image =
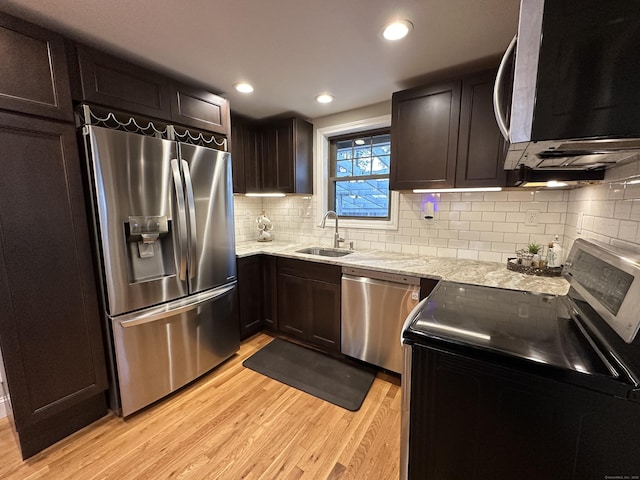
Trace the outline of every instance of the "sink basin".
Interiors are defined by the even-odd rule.
[[[310,247],[299,250],[295,252],[300,253],[330,257],[341,257],[353,253],[350,251],[340,250],[336,249],[321,247]]]

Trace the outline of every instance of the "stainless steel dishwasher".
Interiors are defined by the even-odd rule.
[[[397,274],[392,274],[348,267],[342,269],[341,336],[341,352],[345,354],[397,373],[401,373],[403,361],[402,349],[399,340],[403,324],[407,316],[419,301],[420,293],[420,278]]]

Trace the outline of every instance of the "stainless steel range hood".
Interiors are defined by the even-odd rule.
[[[510,143],[504,169],[513,170],[522,166],[547,172],[549,178],[559,171],[601,170],[637,157],[640,152],[640,72],[636,55],[640,48],[640,10],[635,2],[620,0],[601,1],[597,0],[521,0],[518,33],[509,46],[500,66],[495,84],[494,101],[497,122],[505,138]]]

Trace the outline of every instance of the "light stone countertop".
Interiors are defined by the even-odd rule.
[[[557,295],[565,295],[570,287],[568,283],[563,277],[546,277],[527,275],[508,270],[506,264],[449,258],[442,258],[413,254],[406,254],[375,250],[355,250],[351,254],[341,257],[327,257],[316,255],[298,253],[295,251],[311,246],[327,247],[323,245],[300,244],[275,240],[271,242],[244,242],[236,244],[236,255],[240,258],[258,254],[264,254],[344,266],[363,268],[383,272],[403,274],[426,278],[433,278],[456,282]]]

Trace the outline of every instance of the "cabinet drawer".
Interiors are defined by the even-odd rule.
[[[284,258],[278,258],[278,273],[290,275],[308,279],[316,280],[340,285],[342,270],[340,266],[319,263],[308,261]]]

